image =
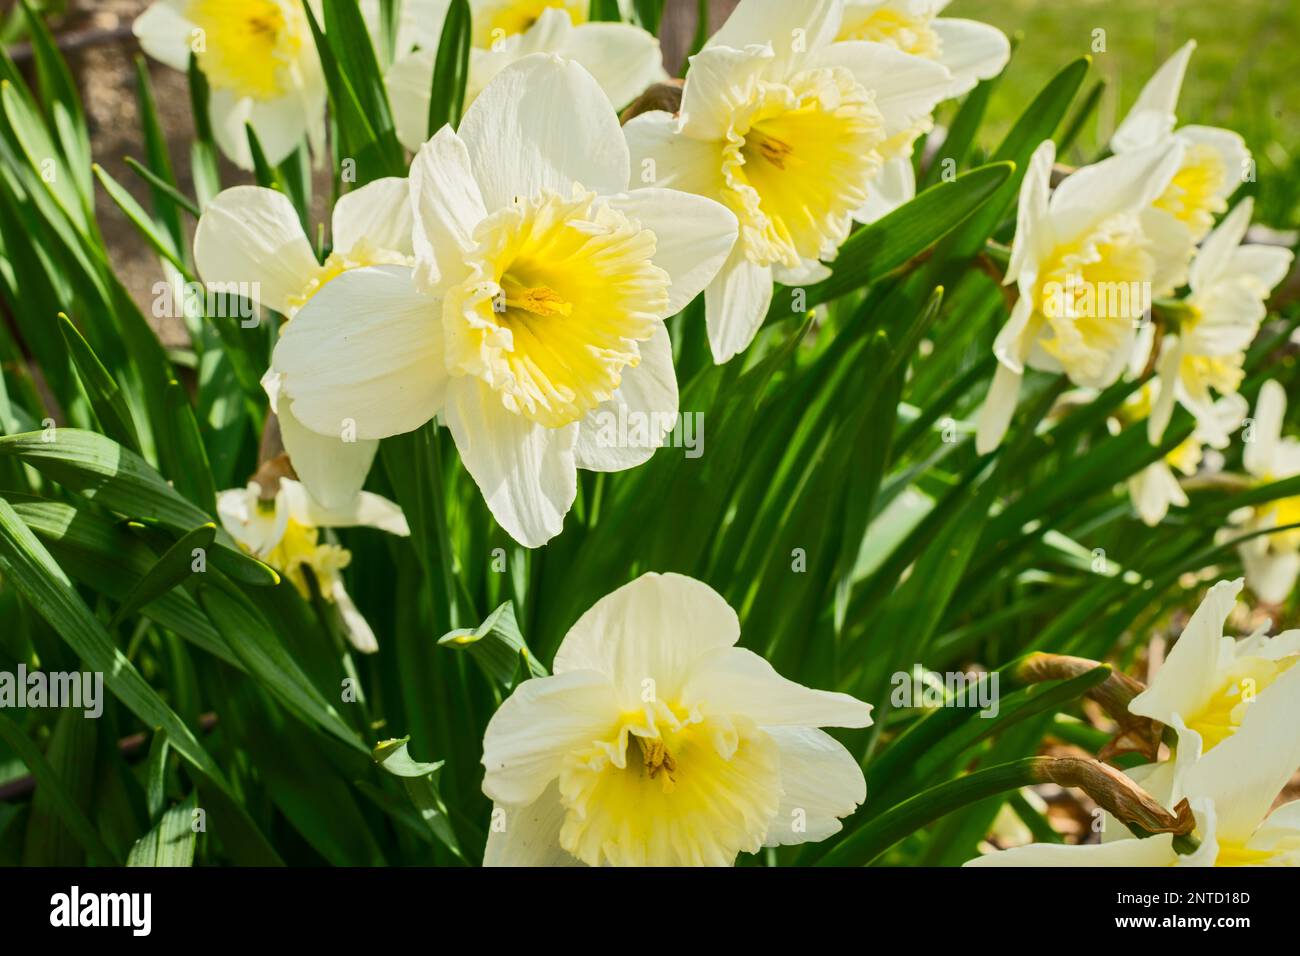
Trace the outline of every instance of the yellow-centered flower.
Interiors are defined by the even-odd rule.
[[[1278,382],[1270,380],[1263,383],[1248,433],[1244,432],[1243,464],[1260,485],[1300,475],[1300,440],[1281,434],[1287,406],[1286,392]],[[1251,538],[1239,546],[1247,584],[1265,604],[1282,604],[1290,595],[1300,574],[1300,529],[1288,529]],[[1241,532],[1260,531],[1300,523],[1300,495],[1246,509],[1231,516]]]
[[[553,675],[520,684],[490,721],[484,740],[485,792],[496,803],[485,859],[486,865],[732,865],[739,853],[827,838],[865,797],[865,782],[853,756],[819,726],[865,727],[870,724],[870,706],[843,694],[809,689],[779,676],[763,658],[735,646],[740,627],[734,611],[708,585],[680,575],[647,574],[600,600],[569,631],[556,654]]]

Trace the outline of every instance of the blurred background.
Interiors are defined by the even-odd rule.
[[[1300,222],[1300,76],[1293,53],[1300,38],[1300,3],[1287,0],[954,0],[943,15],[978,19],[996,25],[1018,42],[1012,60],[991,100],[986,128],[994,138],[1004,132],[1032,96],[1069,60],[1091,53],[1095,64],[1089,83],[1105,80],[1098,111],[1063,162],[1082,163],[1096,155],[1155,68],[1190,37],[1198,41],[1179,104],[1180,122],[1230,127],[1244,136],[1258,162],[1257,221],[1288,232]],[[149,4],[144,0],[32,0],[46,14],[81,84],[97,160],[144,201],[145,186],[123,163],[126,156],[142,156],[132,59],[140,54],[131,32],[131,21]],[[111,201],[100,190],[98,212],[122,279],[144,305],[161,273],[155,257]],[[149,64],[162,121],[172,141],[174,166],[184,189],[192,125],[184,76],[154,63]],[[668,0],[661,34],[668,70],[678,73],[695,37],[700,7],[708,9],[710,31],[719,27],[737,0]],[[31,69],[16,0],[0,0],[0,42],[23,70]],[[181,344],[184,330],[164,325],[158,329],[167,344]],[[237,183],[241,174],[228,166],[223,181]],[[954,109],[951,103],[936,118],[941,125]]]

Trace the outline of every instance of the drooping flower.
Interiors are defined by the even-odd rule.
[[[572,0],[471,0],[473,31],[465,103],[470,104],[497,73],[509,64],[533,53],[554,53],[576,61],[593,75],[615,108],[622,108],[652,84],[667,78],[657,38],[633,24],[587,21],[589,4]],[[411,8],[414,27],[399,37],[398,56],[386,77],[398,138],[410,151],[416,152],[429,136],[428,119],[435,59],[448,6],[447,0],[405,0],[404,11]]]
[[[1284,786],[1300,766],[1300,735],[1294,731],[1300,720],[1300,668],[1291,668],[1250,706],[1233,734],[1208,752],[1199,754],[1194,732],[1180,731],[1177,758],[1130,774],[1150,793],[1171,808],[1186,798],[1195,819],[1195,849],[1180,854],[1170,833],[1158,834],[1138,839],[1117,825],[1107,827],[1105,840],[1097,845],[1036,844],[992,853],[967,862],[966,866],[1098,866],[1102,867],[1300,865],[1300,801],[1288,802],[1269,812]],[[1222,654],[1222,645],[1198,642],[1197,646],[1206,653]]]
[[[360,492],[343,508],[326,508],[312,498],[300,482],[280,477],[278,488],[269,497],[255,480],[245,488],[222,491],[218,496],[217,513],[225,530],[248,552],[278,571],[289,580],[304,598],[310,598],[309,574],[325,601],[338,607],[350,639],[358,650],[368,653],[378,650],[374,634],[346,591],[340,572],[350,564],[352,554],[341,546],[321,540],[321,529],[348,527],[373,527],[402,537],[410,534],[403,512],[396,504],[368,492]]]
[[[1269,380],[1262,385],[1243,451],[1243,465],[1261,485],[1300,475],[1300,440],[1282,434],[1287,404],[1286,391],[1277,381]],[[1290,595],[1300,574],[1300,527],[1254,537],[1238,546],[1247,584],[1263,603],[1280,604]],[[1251,532],[1300,523],[1300,496],[1292,496],[1246,509],[1231,516],[1239,531]]]
[[[1025,367],[1064,373],[1077,386],[1099,389],[1112,385],[1126,369],[1151,299],[1155,265],[1151,240],[1142,228],[1141,213],[1165,188],[1180,160],[1182,146],[1167,143],[1115,157],[1074,172],[1053,191],[1049,187],[1056,146],[1048,139],[1035,150],[1021,188],[1016,232],[1005,282],[1017,284],[1019,296],[1010,317],[997,336],[994,347],[999,365],[978,421],[977,448],[982,455],[999,446],[1014,412]]]
[[[214,137],[222,152],[240,168],[252,170],[253,161],[245,126],[250,124],[268,161],[275,165],[292,153],[307,136],[318,155],[324,142],[325,86],[311,31],[300,0],[157,0],[134,22],[133,31],[148,55],[173,68],[185,72],[193,55],[210,88],[210,110]],[[319,15],[319,5],[313,0],[313,10]]]
[[[657,109],[632,118],[624,128],[637,170],[658,184],[714,198],[732,208],[740,222],[740,239],[727,263],[705,293],[709,339],[715,362],[724,363],[748,346],[758,331],[771,303],[773,281],[804,285],[827,275],[822,262],[833,259],[856,218],[871,219],[870,202],[884,162],[910,154],[914,139],[929,127],[931,112],[947,91],[950,73],[937,62],[906,54],[886,44],[862,41],[833,42],[840,29],[842,0],[742,0],[724,26],[691,61],[678,116]]]
[[[491,719],[484,739],[485,793],[496,803],[484,862],[488,865],[731,865],[742,851],[821,840],[842,829],[840,820],[865,800],[865,779],[851,754],[819,726],[862,727],[870,725],[870,706],[844,694],[813,690],[781,677],[758,654],[735,647],[740,632],[738,618],[722,597],[700,581],[674,574],[647,574],[598,601],[569,631],[555,657],[553,676],[522,682]]]
[[[205,208],[195,231],[194,253],[197,270],[210,289],[226,288],[291,320],[318,291],[349,269],[385,264],[408,266],[413,263],[412,228],[408,181],[400,178],[379,179],[339,198],[333,211],[331,229],[333,250],[324,263],[319,263],[292,203],[281,192],[254,186],[233,187],[218,194]],[[343,422],[329,435],[315,433],[299,423],[290,401],[283,400],[278,376],[272,370],[262,381],[277,416],[282,440],[298,475],[316,499],[328,506],[344,506],[364,484],[378,446],[376,441],[357,438]]]
[[[1189,478],[1195,476],[1201,468],[1207,446],[1216,450],[1228,448],[1231,434],[1241,426],[1248,413],[1248,405],[1240,394],[1223,395],[1202,412],[1191,435],[1159,459],[1128,479],[1129,495],[1139,516],[1148,526],[1156,526],[1164,519],[1171,505],[1186,507],[1188,501],[1175,472]],[[1160,379],[1152,379],[1139,388],[1123,405],[1113,423],[1112,432],[1149,420],[1164,388]]]
[[[1283,247],[1242,244],[1251,219],[1253,199],[1244,199],[1203,242],[1189,270],[1190,295],[1182,302],[1176,334],[1165,337],[1157,368],[1166,400],[1158,404],[1151,418],[1151,441],[1158,442],[1169,419],[1175,399],[1199,420],[1214,420],[1214,394],[1234,395],[1244,377],[1243,365],[1247,348],[1255,337],[1267,313],[1265,303],[1272,289],[1284,279],[1294,255]]]
[[[1124,154],[1174,140],[1182,145],[1181,161],[1173,177],[1144,214],[1144,229],[1161,240],[1157,245],[1156,295],[1163,295],[1185,284],[1187,268],[1196,245],[1211,231],[1215,217],[1227,210],[1227,199],[1248,176],[1251,165],[1251,155],[1240,134],[1223,128],[1189,125],[1175,130],[1177,104],[1188,62],[1197,43],[1190,40],[1156,71],[1109,142],[1113,153]]]
[[[472,104],[457,132],[445,126],[422,148],[412,167],[416,268],[385,266],[351,270],[326,285],[286,328],[271,363],[298,419],[320,434],[337,434],[340,421],[354,421],[358,438],[372,440],[410,431],[439,415],[499,524],[524,546],[538,547],[559,532],[576,495],[576,469],[618,471],[647,461],[676,421],[678,395],[665,319],[679,311],[711,280],[735,242],[736,220],[726,208],[702,197],[661,189],[628,190],[630,160],[615,112],[591,75],[573,61],[538,53],[505,68]],[[597,438],[603,416],[626,414],[655,422],[648,432],[612,447]]]

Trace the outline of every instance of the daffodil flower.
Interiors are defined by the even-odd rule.
[[[836,39],[840,41],[869,41],[887,44],[902,52],[937,62],[948,70],[950,78],[942,99],[949,99],[966,94],[978,81],[996,76],[1005,67],[1010,55],[1010,45],[1004,33],[989,25],[966,19],[942,18],[938,16],[948,5],[949,0],[846,0],[841,26]],[[910,155],[897,155],[886,159],[867,205],[856,218],[863,222],[876,219],[914,197],[916,189],[914,170]]]
[[[1183,301],[1176,333],[1165,338],[1157,367],[1165,400],[1158,404],[1150,420],[1152,443],[1159,442],[1176,400],[1199,420],[1213,418],[1214,390],[1223,395],[1236,394],[1244,375],[1245,353],[1267,314],[1265,303],[1272,289],[1284,279],[1294,257],[1290,250],[1281,247],[1242,244],[1251,220],[1253,200],[1248,198],[1239,203],[1202,244],[1189,270],[1190,295]]]
[[[408,182],[400,177],[377,180],[341,197],[334,207],[331,223],[333,251],[323,264],[319,263],[292,203],[278,191],[252,186],[233,187],[218,194],[206,207],[197,226],[194,244],[196,268],[211,289],[227,288],[290,319],[327,284],[349,269],[383,264],[408,266],[414,262]],[[329,506],[344,506],[363,486],[379,443],[356,438],[344,421],[327,436],[305,429],[294,414],[291,402],[282,399],[279,377],[273,370],[262,381],[277,416],[282,439],[297,474],[319,501]]]
[[[325,86],[311,31],[300,0],[157,0],[134,22],[133,31],[147,55],[184,73],[193,54],[210,87],[210,110],[214,137],[222,152],[240,168],[252,170],[253,161],[245,126],[250,124],[269,163],[277,164],[293,152],[306,136],[318,155],[324,143]],[[319,3],[313,0],[313,9],[319,17]]]
[[[1278,382],[1270,380],[1263,383],[1243,451],[1243,463],[1246,469],[1261,485],[1300,475],[1300,440],[1281,435],[1287,404],[1286,392]],[[1300,574],[1300,528],[1290,529],[1254,537],[1238,546],[1247,584],[1263,603],[1280,604],[1290,595]],[[1300,496],[1292,496],[1243,510],[1230,516],[1242,532],[1265,531],[1271,528],[1300,523]]]
[[[1300,722],[1300,668],[1292,668],[1276,679],[1272,687],[1249,706],[1235,733],[1206,753],[1198,754],[1193,740],[1184,741],[1182,730],[1176,759],[1131,774],[1149,792],[1171,807],[1187,799],[1197,823],[1193,835],[1199,845],[1191,852],[1179,854],[1172,834],[1158,834],[1139,839],[1121,831],[1121,825],[1108,826],[1103,843],[1084,845],[1036,844],[993,853],[968,862],[966,866],[1095,866],[1106,867],[1300,865],[1300,800],[1286,803],[1269,812],[1279,794],[1300,765],[1300,735],[1294,730]],[[1206,658],[1223,655],[1222,638],[1212,634],[1213,641],[1196,642]],[[1203,665],[1197,673],[1208,676],[1210,668]],[[1216,606],[1229,596],[1224,592],[1216,600]],[[1218,618],[1218,606],[1208,618]]]
[[[875,218],[870,204],[885,162],[909,155],[915,138],[929,128],[931,112],[947,91],[951,74],[939,63],[903,53],[889,45],[863,41],[833,42],[841,27],[842,0],[742,0],[727,22],[690,63],[678,116],[657,109],[632,118],[624,128],[639,175],[647,181],[717,199],[737,213],[741,236],[729,260],[705,293],[709,339],[715,362],[726,362],[749,345],[765,318],[773,296],[773,280],[792,285],[808,284],[828,274],[822,262],[833,259],[855,220]]]
[[[1114,154],[1124,154],[1176,139],[1183,147],[1179,168],[1144,216],[1144,227],[1156,240],[1155,252],[1157,257],[1156,294],[1160,296],[1185,284],[1188,265],[1196,245],[1209,233],[1216,216],[1227,210],[1227,199],[1247,177],[1252,157],[1240,134],[1223,128],[1189,125],[1175,130],[1177,104],[1188,62],[1197,43],[1190,40],[1156,71],[1111,139],[1110,146]]]
[[[402,511],[396,504],[366,491],[354,496],[344,508],[326,508],[313,499],[301,483],[282,477],[275,493],[267,498],[258,482],[250,482],[246,488],[225,490],[218,495],[217,510],[223,527],[242,548],[283,574],[305,599],[310,597],[309,572],[323,598],[339,609],[350,640],[357,649],[368,654],[378,649],[374,634],[348,595],[340,573],[351,562],[351,553],[339,545],[320,541],[320,529],[346,527],[373,527],[402,537],[410,534]]]
[[[593,75],[615,108],[625,106],[651,85],[667,78],[657,38],[630,23],[587,22],[589,3],[572,0],[471,0],[473,31],[465,103],[470,104],[497,73],[509,64],[533,53],[554,53],[576,61]],[[448,0],[406,0],[403,6],[418,11],[415,27],[404,37],[399,33],[399,55],[386,77],[398,138],[411,152],[417,151],[429,135],[428,120],[434,66]]]
[[[1155,267],[1151,241],[1142,229],[1141,214],[1166,187],[1181,158],[1181,145],[1163,144],[1112,158],[1074,172],[1053,191],[1049,187],[1056,146],[1048,139],[1035,150],[1021,187],[1015,239],[1005,281],[1017,285],[1019,296],[1010,317],[994,341],[999,366],[978,420],[977,448],[982,455],[999,446],[1016,406],[1025,366],[1049,372],[1064,372],[1075,385],[1098,390],[1113,384],[1128,366],[1150,299]]]
[[[577,62],[537,53],[505,68],[468,109],[458,133],[445,126],[420,150],[411,171],[416,266],[352,269],[322,288],[283,332],[271,363],[299,421],[321,434],[337,435],[341,421],[354,422],[359,439],[374,440],[410,431],[440,415],[499,525],[526,547],[538,547],[559,532],[576,495],[576,469],[618,471],[647,461],[676,422],[679,395],[664,319],[683,309],[714,276],[735,242],[736,219],[723,205],[670,189],[629,189],[629,158],[616,115],[596,81]],[[601,438],[605,415],[643,417],[649,428],[612,443]]]
[[[867,727],[871,707],[845,694],[810,689],[779,676],[761,656],[734,646],[740,635],[738,618],[722,597],[702,582],[676,574],[647,574],[598,601],[567,633],[555,657],[553,676],[522,682],[491,719],[484,738],[484,791],[495,803],[485,865],[732,865],[740,852],[826,839],[865,798],[865,780],[853,756],[819,726]]]
[[[1128,480],[1128,490],[1136,511],[1145,524],[1154,527],[1163,520],[1171,505],[1186,507],[1188,500],[1175,473],[1191,478],[1197,474],[1204,460],[1206,447],[1221,451],[1229,446],[1231,434],[1243,424],[1249,409],[1245,399],[1237,393],[1221,397],[1199,413],[1193,433],[1164,455]],[[1117,419],[1112,419],[1112,433],[1150,418],[1164,387],[1160,379],[1151,379],[1123,404]]]

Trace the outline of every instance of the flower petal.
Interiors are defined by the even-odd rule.
[[[708,42],[705,48],[728,47],[739,50],[752,45],[770,45],[775,55],[773,71],[788,75],[800,68],[807,54],[829,45],[839,31],[842,14],[842,0],[743,0],[720,29]]]
[[[618,724],[619,711],[613,688],[605,675],[588,670],[523,681],[490,719],[484,736],[482,761],[486,771],[482,791],[496,802],[526,806],[539,798],[559,775],[561,759],[568,753],[589,746],[593,741],[609,737]]]
[[[577,64],[554,55],[538,53],[524,58],[502,70],[471,104],[458,130],[466,145],[472,169],[487,208],[494,210],[508,207],[517,200],[532,198],[547,188],[567,197],[574,183],[603,194],[626,190],[629,178],[628,148],[615,112],[591,74]]]
[[[621,382],[613,397],[590,412],[581,423],[574,451],[577,467],[585,470],[607,472],[627,470],[648,461],[677,423],[679,398],[670,337],[661,323],[650,340],[640,344],[641,361],[637,367],[624,369]]]
[[[592,74],[615,108],[622,108],[653,84],[666,78],[659,41],[645,30],[628,24],[595,22],[581,25],[571,31],[559,52],[575,60]],[[552,9],[546,12],[563,15],[561,11]]]
[[[1248,472],[1258,478],[1263,478],[1275,470],[1275,461],[1281,442],[1281,432],[1287,406],[1287,397],[1283,385],[1269,378],[1261,387],[1254,412],[1251,440],[1243,443],[1243,463]]]
[[[397,57],[385,76],[385,83],[391,106],[397,136],[402,145],[410,152],[417,153],[428,137],[429,109],[437,48],[423,48]]]
[[[289,479],[281,479],[281,488],[290,516],[300,523],[319,528],[369,527],[399,536],[408,536],[410,531],[402,510],[397,504],[379,495],[362,491],[343,504],[334,506],[326,505],[311,495],[303,483]]]
[[[694,138],[679,131],[679,120],[670,113],[656,110],[633,117],[622,129],[628,143],[637,183],[675,189],[713,198],[723,195],[721,143]]]
[[[1128,839],[1098,844],[1074,845],[1036,843],[984,855],[966,862],[965,867],[1011,866],[1016,867],[1144,867],[1173,866],[1180,860],[1172,844],[1173,834],[1157,834],[1145,839]]]
[[[1137,100],[1112,137],[1110,143],[1111,149],[1116,153],[1130,152],[1156,143],[1172,131],[1177,122],[1176,109],[1187,64],[1197,44],[1194,40],[1186,43],[1157,70],[1141,91]]]
[[[351,252],[364,242],[375,249],[411,255],[413,222],[409,182],[403,177],[386,177],[371,182],[339,198],[334,208],[332,218],[332,243],[335,252]]]
[[[1080,234],[1113,215],[1120,213],[1138,213],[1162,194],[1178,168],[1183,156],[1183,145],[1174,139],[1142,149],[1112,157],[1081,169],[1067,177],[1057,188],[1051,198],[1049,208],[1058,241],[1065,241]]]
[[[227,284],[250,287],[259,304],[283,314],[292,314],[291,299],[302,294],[318,269],[318,264],[295,209],[289,199],[280,192],[255,186],[238,186],[220,192],[206,207],[197,225],[194,242],[194,256],[198,273],[209,286]]]
[[[734,111],[740,106],[750,101],[755,86],[774,62],[771,52],[765,48],[752,47],[735,49],[725,46],[709,46],[691,58],[690,68],[683,88],[680,109],[680,131],[695,140],[723,142],[732,128]]]
[[[1036,281],[1039,259],[1053,244],[1051,222],[1048,216],[1051,174],[1055,158],[1055,143],[1049,139],[1040,144],[1034,151],[1020,188],[1017,212],[1017,222],[1010,260],[1005,277],[1005,283],[1017,282],[1023,273],[1029,285]]]
[[[685,308],[716,276],[734,247],[738,231],[738,222],[732,211],[711,199],[672,189],[644,188],[608,200],[610,204],[655,233],[656,247],[653,263],[668,272],[671,282],[665,318]]]
[[[496,804],[493,809],[493,822],[490,828],[483,863],[484,867],[536,867],[577,866],[580,862],[560,846],[560,832],[567,811],[561,800],[557,783],[552,783],[536,801],[524,807]],[[499,820],[503,829],[496,827]]]
[[[866,799],[866,785],[863,773],[856,760],[838,741],[819,729],[804,727],[772,727],[763,729],[778,743],[783,794],[781,805],[772,821],[765,840],[767,846],[790,845],[823,840],[842,829],[841,819],[850,815]]]
[[[574,448],[580,424],[550,429],[506,409],[497,393],[476,379],[456,379],[448,392],[443,419],[451,431],[464,465],[477,483],[492,514],[504,530],[525,547],[540,547],[559,533],[576,496],[576,466]]]
[[[417,153],[410,171],[410,199],[414,210],[413,243],[417,261],[416,280],[421,289],[431,290],[437,282],[455,282],[466,270],[465,255],[474,246],[473,231],[486,214],[482,196],[471,172],[469,153],[464,143],[449,126],[444,126]]]
[[[1001,444],[1016,410],[1023,374],[1011,369],[999,362],[989,391],[977,419],[976,452],[981,455],[990,453]]]
[[[940,61],[953,76],[946,98],[960,96],[972,89],[978,81],[996,76],[1006,65],[1010,56],[1010,45],[1006,35],[991,25],[967,19],[942,18],[932,21],[931,27],[942,43]]]
[[[846,41],[832,44],[809,55],[809,68],[836,67],[847,69],[864,88],[874,93],[875,103],[884,120],[884,131],[887,137],[918,129],[928,120],[936,105],[946,97],[952,84],[952,75],[940,63],[904,53],[886,44],[864,41]]]
[[[673,696],[694,663],[704,654],[731,647],[739,640],[740,630],[737,614],[717,592],[703,582],[682,575],[647,573],[600,599],[570,628],[555,656],[553,670],[557,674],[579,671],[598,671],[614,682],[623,700],[639,708],[645,681],[650,680],[659,700]]]
[[[1209,290],[1223,278],[1229,266],[1233,252],[1240,246],[1246,235],[1253,212],[1253,197],[1245,197],[1223,220],[1203,242],[1190,268],[1189,283],[1193,292]]]
[[[699,659],[690,670],[681,697],[711,713],[746,715],[762,726],[830,726],[859,728],[871,725],[871,706],[844,693],[822,691],[806,687],[779,675],[765,659],[746,649],[732,647],[713,652]]]
[[[319,434],[303,425],[294,414],[292,401],[284,400],[273,404],[278,420],[282,440],[295,472],[314,498],[327,507],[344,506],[356,498],[365,483],[378,448],[378,441],[368,440],[347,442],[340,437]]]
[[[196,26],[183,14],[190,4],[184,0],[156,0],[132,23],[132,30],[144,51],[151,57],[178,71],[187,71],[192,51],[192,34]]]
[[[435,416],[443,404],[447,385],[438,302],[414,290],[409,267],[385,266],[349,270],[326,284],[286,326],[273,354],[272,368],[281,373],[284,393],[293,403],[293,414],[307,427],[324,435],[338,435],[354,424],[356,439],[378,439],[414,430]]]
[[[748,259],[738,243],[715,278],[705,290],[707,327],[710,346],[715,363],[723,364],[742,351],[751,343],[764,321],[773,296],[772,273],[770,267],[757,265]]]
[[[869,186],[868,201],[853,214],[854,220],[864,223],[873,222],[914,198],[916,193],[915,171],[910,157],[899,156],[886,160],[882,165],[879,173]]]

